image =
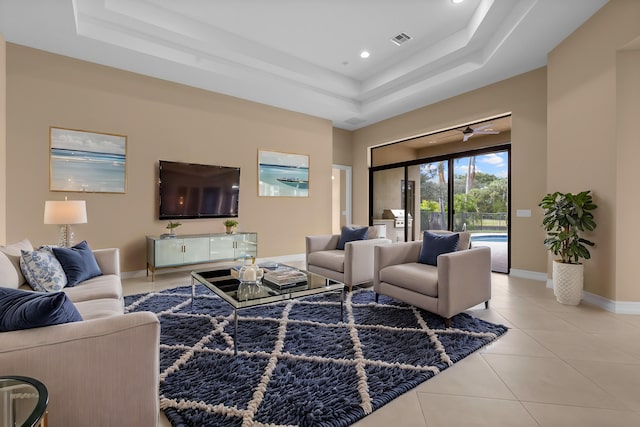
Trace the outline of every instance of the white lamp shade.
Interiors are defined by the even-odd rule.
[[[45,201],[44,220],[44,224],[56,224],[60,225],[65,224],[78,224],[87,223],[86,201],[70,200],[63,201]]]

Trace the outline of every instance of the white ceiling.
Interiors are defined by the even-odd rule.
[[[8,42],[19,44],[332,120],[336,127],[352,130],[513,76],[546,65],[547,53],[605,4],[607,0],[466,0],[458,5],[449,0],[49,0],[0,0],[0,31]],[[389,39],[404,32],[413,38],[399,47]],[[367,59],[360,59],[359,53],[366,48],[372,55]]]

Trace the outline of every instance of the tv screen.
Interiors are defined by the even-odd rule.
[[[221,218],[238,216],[238,210],[240,175],[240,168],[166,161],[160,160],[159,165],[159,192],[160,198],[159,219]]]

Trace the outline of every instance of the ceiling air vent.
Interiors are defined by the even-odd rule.
[[[390,39],[390,41],[399,46],[408,41],[412,39],[413,38],[405,33],[401,33],[397,35]]]
[[[351,125],[358,125],[366,122],[368,120],[361,118],[357,117],[353,117],[346,120],[345,119],[345,123],[347,123]]]

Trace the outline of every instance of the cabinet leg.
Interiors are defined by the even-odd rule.
[[[147,264],[147,278],[149,275],[149,271],[151,271],[151,275],[152,281],[153,283],[155,280],[155,268],[149,264]]]

